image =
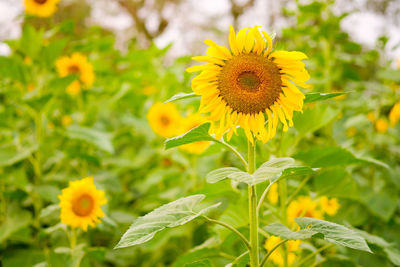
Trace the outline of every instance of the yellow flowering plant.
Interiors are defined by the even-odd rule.
[[[232,185],[245,184],[248,192],[248,236],[224,221],[208,217],[207,212],[218,207],[219,203],[200,209],[198,206],[205,196],[201,194],[185,197],[164,205],[137,219],[125,233],[116,247],[120,248],[142,244],[150,239],[158,232],[166,228],[181,225],[199,217],[225,228],[242,241],[246,249],[241,255],[237,255],[232,259],[231,266],[238,266],[249,263],[251,267],[264,266],[269,259],[278,266],[290,266],[299,260],[298,254],[299,242],[317,235],[334,244],[339,244],[359,250],[370,251],[366,242],[360,235],[341,225],[322,220],[325,214],[332,216],[336,214],[340,206],[336,198],[323,197],[316,199],[306,196],[295,197],[317,170],[307,166],[299,166],[292,157],[274,157],[259,165],[256,159],[257,143],[269,143],[280,131],[285,132],[295,125],[294,117],[303,112],[303,102],[309,103],[336,97],[342,93],[322,94],[318,93],[304,94],[300,88],[311,88],[306,82],[310,78],[303,61],[308,58],[303,52],[274,50],[272,38],[264,31],[256,27],[241,29],[238,33],[231,27],[229,37],[230,50],[208,39],[204,41],[209,47],[205,56],[195,56],[194,60],[209,63],[188,68],[188,72],[200,72],[192,81],[193,94],[177,94],[163,104],[157,103],[150,108],[147,117],[154,132],[163,137],[169,137],[165,143],[166,149],[178,147],[191,152],[198,152],[211,142],[219,144],[234,154],[243,165],[243,169],[235,167],[226,167],[214,170],[206,175],[207,182],[213,184],[228,179],[232,180]],[[182,118],[172,101],[200,96],[199,113]],[[288,197],[287,179],[299,176],[307,177]],[[231,142],[234,138],[247,141],[247,160]],[[272,214],[276,215],[280,223],[274,223],[261,227],[267,221],[263,214],[268,212],[267,207],[271,207]],[[262,239],[265,239],[265,251],[260,244]],[[277,210],[271,206],[278,206]]]

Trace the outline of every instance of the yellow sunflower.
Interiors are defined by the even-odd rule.
[[[400,101],[394,105],[389,114],[389,120],[392,127],[394,127],[396,124],[400,119]]]
[[[173,103],[168,103],[164,104],[160,103],[155,103],[149,110],[147,114],[147,118],[151,127],[155,133],[162,137],[172,137],[178,135],[180,130],[181,125],[183,118],[179,113],[176,107]]]
[[[204,117],[199,114],[190,114],[190,115],[186,117],[183,121],[181,129],[181,134],[183,134],[200,125],[206,122],[207,121]],[[209,141],[199,141],[197,142],[196,142],[180,146],[180,149],[184,150],[192,154],[200,154],[204,152],[207,149],[211,142]]]
[[[25,10],[25,12],[31,15],[42,17],[48,17],[55,13],[55,12],[57,8],[57,4],[60,0],[24,0]]]
[[[308,196],[301,196],[297,198],[298,199],[292,201],[289,205],[287,210],[287,214],[288,222],[293,225],[294,223],[294,219],[298,217],[309,217],[317,219],[323,219],[323,212],[320,211],[319,208],[318,202],[313,200]]]
[[[93,227],[100,222],[99,218],[105,216],[100,207],[108,202],[105,197],[104,191],[97,189],[93,182],[93,177],[88,177],[77,181],[70,182],[68,187],[62,190],[62,194],[57,197],[60,199],[61,215],[61,222],[74,228],[78,228],[79,227],[86,231],[89,225]]]
[[[279,195],[278,192],[278,187],[277,183],[273,183],[275,184],[272,184],[270,188],[267,196],[268,200],[271,204],[277,204]]]
[[[279,121],[283,124],[283,131],[288,131],[288,126],[292,126],[293,111],[302,111],[304,96],[296,85],[306,88],[310,87],[305,82],[309,79],[309,75],[302,60],[308,57],[300,52],[276,51],[272,52],[272,38],[264,31],[260,32],[257,26],[250,28],[244,28],[236,34],[231,26],[229,38],[230,49],[219,45],[206,38],[205,43],[210,46],[206,52],[209,56],[192,57],[196,60],[211,63],[187,68],[188,72],[202,71],[192,81],[192,89],[196,94],[201,96],[200,113],[209,113],[209,119],[214,122],[211,131],[219,139],[226,131],[228,141],[238,126],[243,128],[248,139],[253,143],[253,135],[264,143],[274,137]],[[266,119],[268,125],[266,130]]]
[[[386,119],[380,118],[378,119],[377,119],[375,123],[375,127],[376,131],[378,131],[380,133],[386,133],[389,126],[389,125]]]
[[[334,216],[338,211],[340,207],[340,205],[337,199],[335,198],[328,199],[328,197],[324,196],[320,198],[320,205],[323,212],[331,216]]]
[[[88,61],[86,56],[80,53],[73,53],[71,57],[66,56],[59,58],[56,62],[57,71],[61,77],[64,77],[73,74],[77,74],[79,77],[79,81],[75,81],[70,84],[67,88],[67,92],[72,95],[76,95],[80,93],[81,87],[88,88],[92,86],[95,78],[93,67]]]
[[[73,123],[73,122],[72,118],[68,115],[63,115],[61,119],[61,123],[63,127],[67,127]]]
[[[302,241],[298,240],[291,240],[287,242],[288,256],[288,262],[289,266],[292,266],[295,261],[297,257],[296,253],[295,252],[299,250],[300,242]],[[271,261],[276,265],[279,266],[283,266],[284,264],[283,253],[283,249],[284,248],[280,247],[278,249],[273,252],[270,256]],[[266,241],[264,246],[267,251],[269,251],[273,249],[278,243],[282,241],[283,240],[279,237],[275,236],[270,236]]]

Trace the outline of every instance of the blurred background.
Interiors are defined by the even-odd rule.
[[[62,0],[56,3],[56,11],[43,18],[26,11],[24,1],[0,0],[0,266],[8,267],[21,266],[190,266],[197,259],[207,259],[207,266],[224,266],[246,250],[243,244],[229,231],[201,220],[158,233],[150,242],[131,248],[113,250],[121,236],[135,219],[164,204],[185,196],[200,193],[206,195],[204,205],[222,201],[221,206],[208,216],[231,224],[247,236],[247,187],[224,180],[217,184],[206,184],[205,175],[213,169],[229,166],[241,167],[240,161],[218,144],[204,144],[200,147],[164,150],[164,139],[187,132],[199,105],[199,98],[194,97],[173,102],[166,108],[154,108],[179,92],[191,93],[191,75],[184,70],[194,64],[190,57],[205,54],[204,39],[209,38],[222,45],[228,45],[229,25],[238,29],[259,25],[274,37],[274,45],[277,50],[302,51],[309,57],[305,62],[312,88],[302,92],[346,93],[324,101],[305,104],[303,113],[294,115],[294,127],[265,144],[258,144],[257,165],[274,157],[293,156],[297,164],[319,169],[313,175],[288,178],[288,210],[301,215],[305,207],[313,206],[321,218],[361,230],[374,254],[356,251],[336,245],[303,262],[299,266],[400,266],[400,0],[278,1],[249,0]],[[107,203],[103,208],[105,214],[100,223],[86,232],[78,230],[78,250],[70,247],[68,227],[60,222],[59,194],[70,182],[92,175],[97,188],[105,191]],[[268,197],[260,222],[262,226],[281,221],[279,195],[276,188]],[[323,240],[303,241],[293,254],[297,263],[325,245]],[[87,73],[64,73],[60,62],[78,53]],[[247,141],[240,129],[239,136],[233,136],[231,142],[244,156],[247,152]],[[184,125],[160,125],[157,120],[166,116],[169,122],[176,121]],[[336,204],[328,209],[320,203],[328,199]],[[267,266],[283,266],[277,261],[270,261]],[[269,234],[263,233],[260,242],[264,243]],[[173,135],[169,134],[170,129],[178,129]],[[262,193],[265,183],[257,189]],[[265,243],[264,255],[269,250]]]

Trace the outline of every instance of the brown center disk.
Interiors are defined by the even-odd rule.
[[[160,121],[163,126],[168,126],[170,124],[170,120],[169,117],[163,115],[163,116],[160,117]]]
[[[80,72],[80,68],[76,65],[72,65],[68,67],[68,70],[69,74],[75,74]]]
[[[92,211],[94,206],[94,201],[92,197],[90,195],[84,194],[75,199],[72,204],[72,209],[74,213],[78,216],[82,216],[81,217],[89,215]]]
[[[41,5],[42,4],[46,3],[48,1],[46,0],[34,0],[36,3]]]
[[[282,91],[282,84],[281,77],[278,66],[268,59],[261,55],[252,54],[236,55],[224,65],[218,78],[219,82],[218,87],[220,91],[220,95],[234,111],[249,114],[263,112],[275,102]]]

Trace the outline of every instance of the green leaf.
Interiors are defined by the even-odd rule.
[[[375,160],[368,159],[360,157],[357,157],[345,148],[337,147],[316,147],[306,151],[302,151],[297,153],[293,157],[306,163],[311,166],[318,167],[344,166],[347,165],[365,163],[371,163],[380,166],[387,166],[385,163]]]
[[[318,233],[318,232],[308,229],[302,229],[293,233],[290,229],[283,225],[278,223],[274,223],[265,227],[264,228],[265,231],[275,236],[278,236],[284,238],[282,239],[292,240],[307,239]]]
[[[1,147],[0,148],[0,165],[1,167],[13,165],[13,164],[18,162],[30,156],[33,152],[37,150],[38,146],[37,145],[26,147],[21,148],[19,149],[15,146],[12,144],[8,144]]]
[[[310,108],[304,110],[303,114],[299,113],[295,113],[293,118],[294,126],[298,132],[298,135],[296,136],[297,140],[301,139],[309,133],[311,133],[323,127],[328,124],[335,119],[338,115],[340,111],[339,109],[335,109],[327,105],[317,105],[316,107]]]
[[[295,219],[296,223],[303,229],[317,232],[323,235],[323,239],[330,242],[341,245],[351,248],[364,251],[371,252],[364,238],[362,237],[356,232],[341,225],[326,221],[305,217],[299,217]]]
[[[168,149],[179,146],[199,141],[218,141],[213,137],[208,134],[209,129],[211,125],[210,123],[205,123],[203,124],[198,126],[192,129],[186,133],[176,137],[168,139],[165,142],[165,148]]]
[[[51,94],[47,94],[42,96],[33,98],[29,98],[24,102],[28,105],[37,111],[43,110],[46,105],[51,99],[53,95]]]
[[[207,259],[201,259],[199,260],[191,263],[185,264],[185,267],[211,267],[213,266],[209,260]]]
[[[110,153],[114,153],[114,148],[109,134],[100,131],[95,129],[74,125],[67,127],[66,134],[67,136],[72,139],[85,141],[86,142],[95,146],[102,150],[106,151]]]
[[[29,211],[23,210],[18,208],[17,204],[13,204],[8,207],[7,212],[5,219],[5,220],[0,226],[0,244],[4,241],[10,236],[17,231],[26,226],[30,224],[31,218],[31,214]]]
[[[193,93],[185,93],[182,92],[178,93],[173,96],[164,102],[165,103],[173,102],[179,100],[186,99],[190,98],[199,97],[199,96],[192,92]]]
[[[198,263],[199,259],[204,259],[212,257],[218,257],[219,255],[219,251],[214,246],[213,248],[209,247],[202,247],[204,248],[199,248],[191,250],[191,251],[184,255],[178,258],[178,259],[173,265],[173,267],[183,267],[188,266],[188,264]]]
[[[348,93],[346,92],[329,93],[325,93],[315,92],[316,93],[311,93],[305,94],[304,104],[305,103],[307,103],[320,101],[325,100],[339,96],[346,94]]]
[[[297,166],[295,167],[290,167],[283,170],[281,177],[283,178],[287,178],[291,177],[308,175],[312,174],[319,169],[314,169],[310,167],[306,166]]]
[[[153,238],[156,233],[168,227],[170,228],[182,225],[200,216],[209,210],[219,205],[220,203],[210,206],[197,212],[193,210],[205,196],[203,195],[192,195],[194,196],[185,197],[164,205],[158,208],[144,216],[141,217],[136,220],[125,233],[115,248],[119,248],[132,246],[144,243]]]
[[[294,163],[294,159],[288,157],[284,158],[276,158],[271,160],[264,163],[253,173],[254,181],[252,185],[257,184],[266,180],[274,180],[281,176],[283,171],[288,167]]]
[[[225,167],[227,168],[222,168],[214,170],[210,172],[206,175],[206,179],[208,183],[215,183],[220,181],[228,177],[228,175],[229,175],[235,172],[239,172],[241,171],[237,168],[233,167]]]

